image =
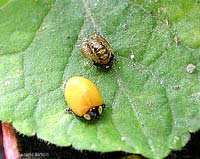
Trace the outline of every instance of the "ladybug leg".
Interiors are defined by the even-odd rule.
[[[66,108],[65,111],[67,114],[73,114],[72,110],[70,108]]]
[[[100,105],[104,108],[105,108],[105,104]]]

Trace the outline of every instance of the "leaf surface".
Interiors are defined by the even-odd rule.
[[[199,34],[200,14],[200,5],[195,1],[180,3],[176,1],[158,1],[152,2],[136,1],[88,1],[84,0],[68,1],[57,0],[45,1],[34,1],[16,0],[14,1],[1,1],[0,6],[0,110],[0,119],[7,122],[13,122],[14,127],[21,133],[28,135],[36,135],[40,138],[60,146],[68,146],[72,144],[75,148],[105,152],[114,151],[123,151],[141,154],[149,158],[162,158],[168,155],[171,149],[178,149],[185,145],[189,139],[189,132],[196,132],[200,127],[200,80],[199,76],[200,44]],[[70,77],[79,75],[88,78],[96,84],[102,95],[106,108],[101,118],[91,123],[85,122],[65,112],[67,105],[63,96],[63,86]],[[109,72],[104,72],[94,66],[91,61],[82,57],[79,50],[79,42],[96,31],[100,32],[109,42],[115,55],[112,68]],[[188,64],[194,64],[196,68],[193,73],[188,73],[186,69]]]

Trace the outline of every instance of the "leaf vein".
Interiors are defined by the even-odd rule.
[[[155,157],[156,155],[155,149],[152,143],[154,142],[151,139],[151,137],[148,137],[147,133],[144,126],[143,126],[144,124],[142,122],[142,118],[140,118],[139,112],[137,110],[135,106],[136,104],[134,100],[132,100],[131,96],[128,90],[123,83],[123,82],[119,77],[118,79],[118,84],[120,88],[121,86],[123,93],[124,91],[125,96],[128,98],[129,102],[130,103],[132,108],[135,113],[136,118],[141,129],[143,133],[144,137],[145,137],[150,149]]]

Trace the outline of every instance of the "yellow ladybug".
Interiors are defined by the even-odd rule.
[[[88,39],[83,41],[80,45],[80,50],[83,56],[90,59],[94,62],[94,65],[99,66],[104,69],[106,69],[110,68],[112,64],[112,60],[114,56],[113,53],[113,52],[109,44],[104,37],[99,34],[90,35]]]
[[[74,114],[85,119],[89,121],[93,120],[100,115],[101,115],[105,106],[103,103],[102,98],[97,88],[94,83],[93,83],[89,80],[85,78],[77,76],[70,78],[67,82],[65,86],[64,92],[64,96],[66,101],[67,102],[70,109]]]

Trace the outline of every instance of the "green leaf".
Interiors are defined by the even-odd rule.
[[[68,146],[72,144],[77,149],[91,150],[104,152],[117,151],[123,151],[141,154],[149,158],[162,158],[168,155],[171,149],[179,149],[185,145],[190,137],[189,132],[194,132],[200,129],[200,77],[199,73],[200,59],[200,6],[198,1],[183,2],[179,1],[148,1],[138,0],[130,1],[126,0],[120,1],[88,1],[84,0],[80,1],[45,0],[29,1],[23,0],[7,1],[0,1],[0,120],[11,122],[19,132],[30,136],[35,134],[42,139],[60,146]],[[88,78],[96,84],[102,95],[106,108],[101,118],[91,123],[85,122],[65,112],[67,105],[63,96],[63,86],[70,77],[79,75]],[[96,30],[106,37],[113,49],[115,55],[112,68],[109,72],[104,72],[94,66],[91,61],[82,57],[79,50],[79,45],[82,39],[95,32]],[[192,64],[197,67],[192,74],[186,70],[188,64]]]

